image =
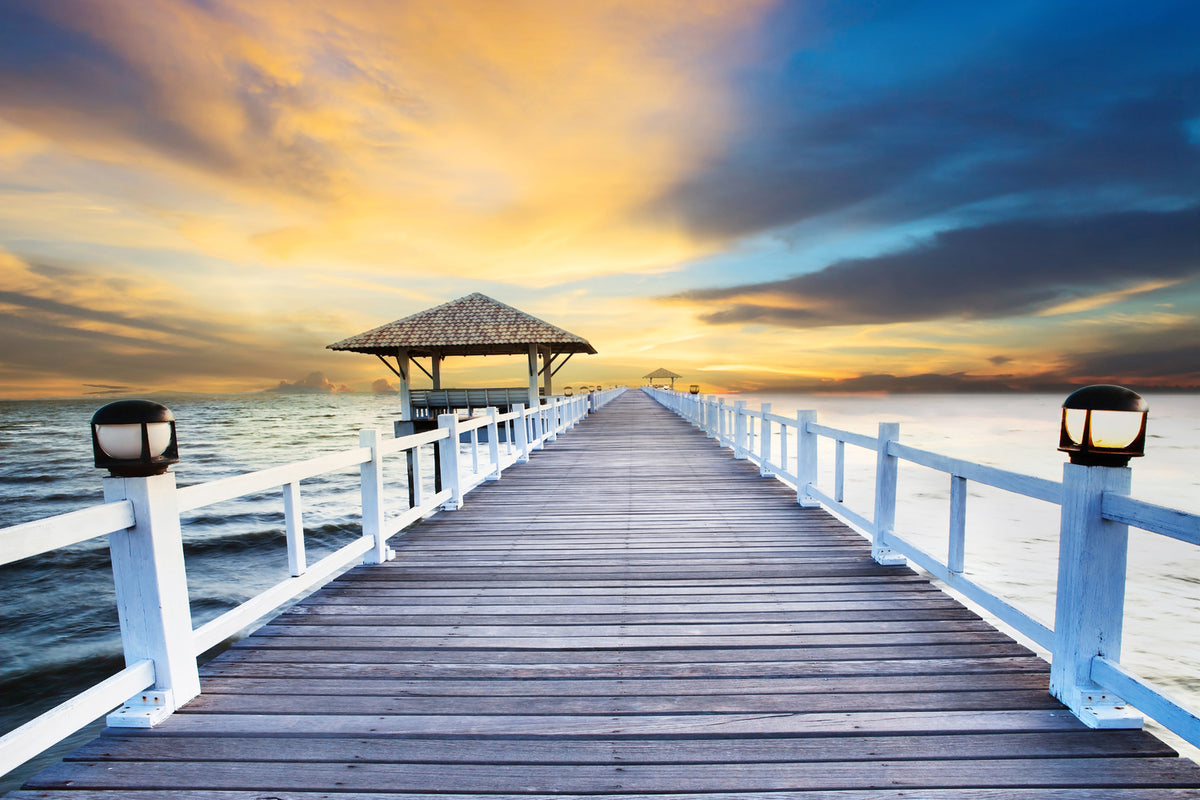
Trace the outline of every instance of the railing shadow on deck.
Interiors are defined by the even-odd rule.
[[[1140,711],[1193,746],[1200,747],[1200,715],[1121,665],[1120,653],[1125,591],[1128,526],[1200,546],[1200,516],[1129,497],[1129,469],[1065,464],[1063,482],[1038,478],[917,449],[900,443],[898,423],[880,423],[875,437],[818,424],[815,411],[799,411],[794,419],[771,413],[769,403],[754,411],[743,401],[727,402],[724,398],[646,387],[645,393],[733,451],[733,457],[758,464],[762,475],[775,477],[796,490],[797,503],[807,507],[823,506],[855,526],[871,543],[873,558],[883,565],[911,562],[1051,654],[1051,692],[1091,728],[1142,727]],[[1060,506],[1060,547],[1054,628],[1047,626],[964,575],[967,485],[970,481]],[[947,558],[944,562],[896,534],[895,528],[898,466],[901,460],[947,474],[950,480],[950,520]],[[845,445],[871,450],[875,456],[875,501],[870,516],[845,504]],[[817,442],[820,436],[835,442],[834,487],[818,487]]]
[[[491,406],[463,419],[456,413],[439,415],[437,429],[385,439],[377,430],[361,430],[358,447],[307,460],[177,489],[174,472],[143,478],[104,478],[106,503],[0,530],[0,566],[108,535],[126,668],[0,737],[0,775],[6,774],[120,705],[106,720],[113,727],[152,727],[200,692],[196,658],[280,609],[291,600],[322,585],[355,563],[381,563],[395,556],[387,541],[417,520],[443,510],[462,508],[464,495],[485,481],[499,480],[505,468],[520,462],[626,391],[621,388],[568,397],[554,397],[531,409],[518,404],[507,414]],[[192,626],[182,545],[180,514],[220,502],[282,488],[290,577],[199,627]],[[315,563],[306,563],[300,481],[358,466],[361,479],[361,537]],[[385,458],[405,454],[408,480],[385,487],[382,467]],[[434,450],[435,490],[427,496],[420,477],[430,444]],[[384,513],[391,493],[408,492],[403,511],[396,515]],[[487,458],[481,459],[478,432],[487,429]]]

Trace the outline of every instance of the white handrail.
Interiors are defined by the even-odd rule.
[[[181,513],[220,502],[262,492],[305,479],[369,461],[372,456],[369,448],[360,447],[315,458],[195,485],[179,488],[178,493],[178,508]]]
[[[1178,510],[1160,506],[1124,495],[1106,493],[1102,499],[1102,512],[1105,518],[1137,527],[1148,531],[1193,544],[1200,545],[1200,515],[1191,514]]]
[[[125,501],[118,501],[62,514],[9,527],[0,531],[0,565],[49,552],[130,527],[134,524],[132,503]]]
[[[880,434],[874,437],[815,423],[815,412],[800,412],[796,421],[771,413],[769,404],[754,412],[743,400],[730,405],[725,400],[646,387],[647,394],[731,448],[735,458],[748,458],[759,464],[762,472],[796,487],[798,502],[819,502],[846,519],[872,541],[872,554],[883,563],[897,563],[904,556],[1053,655],[1051,690],[1088,724],[1097,727],[1137,727],[1142,721],[1123,709],[1128,702],[1195,746],[1200,746],[1200,716],[1121,666],[1119,659],[1126,540],[1124,531],[1111,525],[1131,526],[1200,546],[1200,515],[1151,504],[1110,487],[1123,485],[1114,469],[1110,485],[1093,481],[1094,502],[1067,496],[1066,483],[1025,475],[922,450],[897,442],[898,427],[880,424]],[[1014,607],[1004,599],[963,576],[967,480],[1061,506],[1064,553],[1070,548],[1095,550],[1099,539],[1088,530],[1101,530],[1110,550],[1100,570],[1075,570],[1077,559],[1059,557],[1058,616],[1092,615],[1084,627],[1101,633],[1090,639],[1056,631]],[[898,459],[944,473],[951,477],[949,549],[946,564],[897,535],[893,529],[895,463]],[[877,452],[875,505],[871,519],[845,506],[842,496],[845,443]],[[779,464],[768,463],[772,452],[765,444],[755,453],[751,444],[754,418],[795,432],[781,441],[795,441],[795,473],[785,463],[793,451],[781,448]],[[836,442],[835,489],[831,496],[816,485],[816,444],[818,435]],[[1083,696],[1091,685],[1100,690],[1093,694],[1113,693],[1101,704]],[[1076,465],[1064,465],[1075,486],[1082,479]],[[1095,513],[1094,519],[1079,519],[1082,513]],[[1090,536],[1079,544],[1074,537]]]
[[[152,685],[155,679],[153,662],[143,658],[119,672],[10,732],[0,738],[0,774],[5,774],[71,735],[82,727],[77,721],[82,718],[85,724],[124,702],[128,698]]]

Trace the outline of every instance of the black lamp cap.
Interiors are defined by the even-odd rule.
[[[170,465],[179,461],[174,415],[166,406],[149,400],[131,399],[113,402],[99,409],[92,417],[91,431],[95,467],[108,469],[113,475],[123,477],[144,477],[164,473]],[[142,451],[139,457],[127,459],[114,458],[104,451],[99,442],[97,427],[108,425],[141,425]],[[150,455],[148,434],[146,424],[167,423],[170,427],[170,439],[162,453],[156,456]]]
[[[1062,407],[1066,409],[1084,409],[1114,411],[1141,412],[1148,411],[1148,404],[1139,394],[1127,388],[1117,385],[1101,384],[1083,387],[1070,394],[1063,403]]]
[[[103,425],[171,422],[175,421],[173,414],[167,407],[153,401],[137,399],[116,401],[104,406],[93,415],[92,425],[101,424]]]

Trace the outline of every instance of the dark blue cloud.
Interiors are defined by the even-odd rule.
[[[113,106],[140,105],[147,99],[144,82],[139,74],[118,55],[85,33],[89,9],[85,4],[52,0],[6,0],[0,15],[0,103],[9,108],[41,107],[56,104],[102,115],[111,112]]]
[[[679,220],[696,235],[721,239],[775,229],[839,212],[876,224],[903,223],[999,200],[1059,216],[1073,204],[1152,208],[1200,201],[1200,152],[1192,132],[1200,108],[1200,6],[1189,3],[1096,4],[1032,3],[956,3],[790,4],[770,23],[762,58],[741,76],[741,136],[708,164],[643,209],[648,218]]]
[[[875,257],[843,260],[819,271],[777,281],[684,292],[676,297],[713,306],[713,311],[701,318],[712,323],[764,323],[793,327],[875,324],[944,318],[999,318],[1026,314],[1097,293],[1142,285],[1151,281],[1184,281],[1200,278],[1200,205],[1183,210],[1164,212],[1139,211],[1076,218],[1006,221],[989,225],[948,230],[903,251]],[[769,295],[770,303],[754,303],[757,294]]]

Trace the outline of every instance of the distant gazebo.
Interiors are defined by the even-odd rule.
[[[375,355],[399,378],[402,419],[409,420],[454,408],[495,406],[505,411],[518,402],[533,408],[540,404],[540,392],[552,396],[552,376],[576,353],[593,354],[597,352],[587,340],[479,293],[469,295],[392,322],[327,346],[331,350],[359,352]],[[450,356],[528,355],[527,385],[518,388],[445,390],[441,384],[441,361]],[[413,391],[410,384],[410,365],[414,365],[432,379],[432,391]],[[420,363],[419,358],[429,359],[428,370]],[[539,375],[544,379],[539,392]]]
[[[674,380],[683,377],[662,367],[642,377],[652,383],[658,380],[665,379],[669,379],[672,390],[674,389]]]

